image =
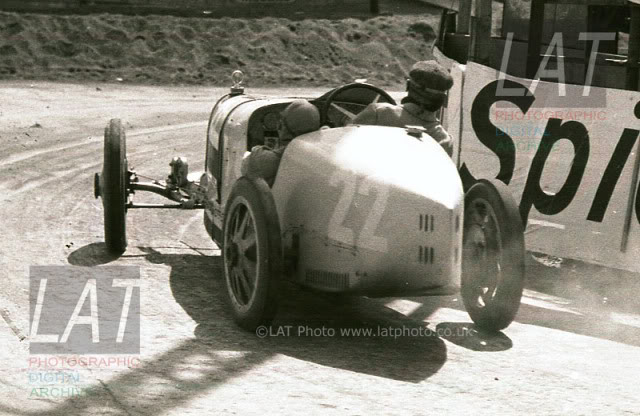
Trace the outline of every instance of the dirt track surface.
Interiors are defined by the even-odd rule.
[[[192,171],[203,166],[206,122],[211,106],[224,89],[135,87],[112,84],[79,85],[44,83],[1,83],[0,88],[0,212],[3,234],[0,244],[0,315],[0,342],[4,349],[0,357],[0,414],[24,415],[295,414],[559,414],[639,414],[640,408],[637,386],[640,362],[640,277],[547,257],[528,255],[529,278],[518,320],[499,335],[489,336],[476,332],[458,297],[360,300],[344,304],[290,288],[273,328],[294,327],[289,336],[275,332],[264,339],[236,328],[226,310],[220,254],[203,229],[202,213],[153,210],[130,211],[127,219],[129,248],[121,258],[113,258],[104,251],[101,201],[93,198],[93,173],[102,169],[102,131],[110,117],[121,117],[127,125],[129,163],[140,173],[163,180],[173,155],[188,156]],[[90,393],[76,397],[40,396],[40,388],[47,383],[33,379],[44,370],[29,367],[29,267],[33,265],[129,265],[141,268],[141,366],[107,368],[89,367],[72,370],[79,380],[56,387],[93,387]],[[395,328],[423,336],[315,336],[297,331],[301,326],[314,332],[350,328]],[[325,90],[262,91],[266,93],[316,96]]]

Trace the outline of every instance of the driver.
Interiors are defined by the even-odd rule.
[[[264,178],[268,185],[272,186],[283,154],[286,147],[292,139],[300,135],[320,129],[320,115],[318,109],[308,101],[303,99],[298,99],[289,104],[281,114],[280,122],[278,126],[278,138],[274,147],[264,145],[254,146],[251,151],[247,153],[242,162],[241,168],[241,172],[243,176]]]
[[[453,142],[451,137],[442,126],[435,113],[444,105],[446,98],[446,93],[453,85],[453,79],[446,69],[434,60],[415,62],[409,73],[409,78],[407,82],[407,96],[401,100],[401,105],[395,105],[387,103],[374,103],[369,105],[352,120],[352,124],[377,125],[396,127],[403,127],[415,125],[423,126],[426,130],[427,134],[434,138],[451,157],[453,150]]]

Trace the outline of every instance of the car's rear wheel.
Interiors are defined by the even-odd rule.
[[[242,176],[235,184],[227,201],[224,218],[223,233],[223,261],[228,298],[234,319],[239,326],[253,332],[259,325],[268,325],[276,314],[280,275],[282,271],[282,255],[280,229],[274,201],[268,186],[263,179],[249,179]]]
[[[523,227],[518,208],[506,185],[498,181],[480,180],[470,188],[465,197],[465,213],[463,243],[462,284],[461,291],[464,304],[471,318],[479,328],[489,331],[498,331],[504,329],[514,320],[520,305],[525,277],[524,257],[525,251]]]
[[[96,174],[95,185],[96,189],[95,194],[102,197],[104,212],[105,243],[109,251],[120,254],[125,251],[127,245],[126,230],[126,207],[128,195],[128,165],[126,157],[126,140],[124,128],[119,119],[112,119],[105,129],[104,138],[104,163],[101,175]]]

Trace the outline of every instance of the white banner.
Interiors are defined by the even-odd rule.
[[[508,184],[520,206],[521,217],[527,221],[526,240],[528,249],[558,256],[579,259],[612,267],[640,271],[640,195],[638,191],[638,176],[640,132],[640,92],[543,82],[535,83],[529,80],[507,76],[501,81],[496,70],[470,62],[466,68],[462,98],[461,173],[462,179],[497,178]]]

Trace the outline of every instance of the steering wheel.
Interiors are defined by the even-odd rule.
[[[352,83],[339,87],[328,93],[326,99],[320,110],[321,120],[321,125],[328,125],[332,127],[344,126],[349,121],[353,120],[360,111],[370,104],[379,102],[388,103],[395,105],[395,100],[386,92],[380,88],[370,84],[362,83]],[[344,105],[337,104],[340,103],[350,103],[362,108],[355,113]],[[339,119],[337,123],[334,119],[337,118],[329,116],[330,111],[337,111]]]

